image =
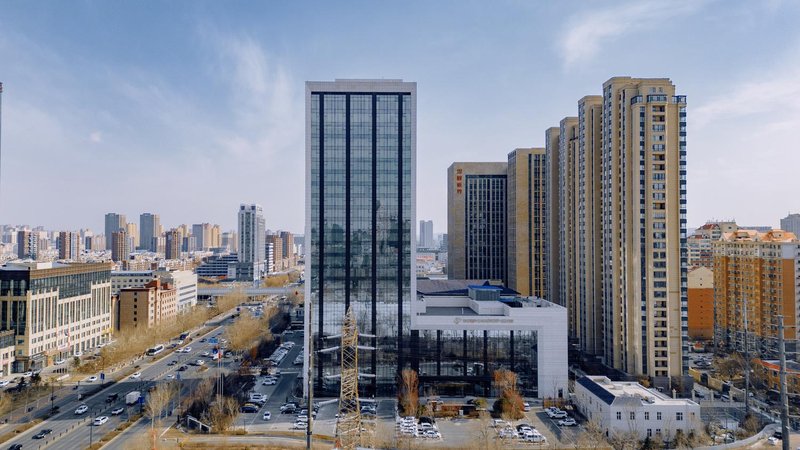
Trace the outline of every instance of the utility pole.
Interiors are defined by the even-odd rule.
[[[788,412],[788,399],[786,381],[786,361],[784,335],[784,319],[783,315],[778,315],[778,341],[780,360],[780,394],[781,408],[782,450],[789,450],[789,441]]]

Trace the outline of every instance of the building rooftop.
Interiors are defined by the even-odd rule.
[[[602,376],[585,376],[576,381],[608,405],[622,406],[626,405],[635,406],[640,406],[645,404],[660,405],[697,404],[690,399],[674,399],[655,390],[647,388],[637,382],[633,382],[611,381],[608,377]]]
[[[721,240],[729,242],[760,242],[783,243],[797,243],[798,240],[794,233],[778,229],[773,229],[767,232],[762,232],[751,229],[744,229],[740,228],[739,230],[722,234]]]
[[[439,279],[417,279],[417,291],[418,295],[433,296],[457,296],[461,295],[466,296],[471,287],[488,287],[501,289],[500,295],[519,295],[519,293],[513,290],[503,286],[492,285],[488,280],[461,280]]]

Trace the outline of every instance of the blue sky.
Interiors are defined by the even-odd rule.
[[[132,219],[145,210],[161,214],[164,226],[211,221],[233,229],[239,202],[263,204],[268,227],[303,232],[304,81],[343,78],[400,78],[418,83],[418,219],[433,219],[436,232],[446,231],[446,168],[454,161],[503,161],[515,147],[543,146],[545,129],[577,113],[577,100],[586,94],[599,94],[603,82],[612,76],[669,77],[688,99],[689,226],[697,226],[709,218],[734,218],[742,225],[778,225],[779,218],[800,209],[797,174],[800,161],[796,133],[800,126],[800,3],[791,1],[648,0],[631,2],[569,1],[269,2],[149,1],[2,2],[0,17],[0,80],[3,84],[1,223],[41,224],[53,229],[102,228],[103,213],[116,210]]]

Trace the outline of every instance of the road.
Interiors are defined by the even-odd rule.
[[[170,361],[175,360],[187,363],[192,360],[201,359],[200,353],[210,350],[211,344],[200,344],[200,338],[208,338],[222,331],[222,326],[217,326],[207,333],[196,338],[188,345],[192,347],[191,353],[178,353],[170,354],[152,363],[153,358],[145,358],[140,363],[141,378],[135,379],[126,379],[116,383],[94,395],[79,402],[78,394],[86,388],[85,384],[65,397],[59,399],[60,413],[3,444],[7,446],[18,443],[23,445],[23,448],[45,448],[58,442],[57,448],[80,449],[88,447],[91,441],[95,441],[115,428],[120,422],[136,412],[141,406],[126,407],[125,402],[125,394],[137,390],[144,392],[149,387],[159,381],[164,380],[167,375],[176,373],[176,368],[181,365],[168,366]],[[190,366],[183,377],[185,383],[198,378],[197,367]],[[101,415],[109,416],[109,421],[101,426],[91,426],[93,418]],[[53,432],[41,440],[33,440],[31,437],[43,429],[52,429]],[[89,407],[89,412],[77,416],[74,411],[82,403]],[[111,416],[110,411],[119,406],[125,407],[125,412],[118,416]],[[119,399],[112,403],[106,403],[107,395],[115,393],[119,395]]]

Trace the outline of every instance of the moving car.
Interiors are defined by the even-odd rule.
[[[44,439],[45,436],[51,433],[52,433],[53,430],[51,429],[42,429],[40,432],[32,436],[33,439]]]
[[[278,381],[274,378],[272,377],[268,377],[263,380],[262,385],[275,385],[277,382]]]
[[[142,373],[140,372],[134,372],[130,377],[130,379],[137,379],[141,377]]]
[[[176,370],[179,371],[184,371],[188,370],[189,367],[187,365],[183,365],[181,366]]]
[[[270,420],[271,418],[271,414],[269,411],[265,411],[263,414],[262,419],[266,421]]]
[[[168,363],[168,366],[173,366],[178,364],[178,361],[177,360],[173,360]]]
[[[119,396],[119,393],[113,393],[108,395],[106,399],[106,403],[112,403],[118,400]]]
[[[246,403],[240,408],[240,412],[243,413],[254,413],[258,412],[259,408],[258,406],[252,403]]]
[[[106,416],[99,416],[94,419],[93,424],[95,426],[100,426],[104,424],[108,421],[109,418]]]
[[[75,414],[77,415],[81,415],[87,412],[88,411],[88,407],[86,404],[82,404],[75,410]]]
[[[122,414],[124,412],[124,408],[122,407],[116,407],[118,408],[114,408],[111,412],[111,415],[114,416]]]
[[[88,377],[85,381],[88,382],[94,382],[98,380],[98,377],[93,375],[93,376]]]
[[[13,444],[13,445],[9,447],[9,450],[22,450],[22,444]]]
[[[10,381],[6,380],[2,380],[1,382],[0,380],[0,387],[4,387],[10,384]]]

